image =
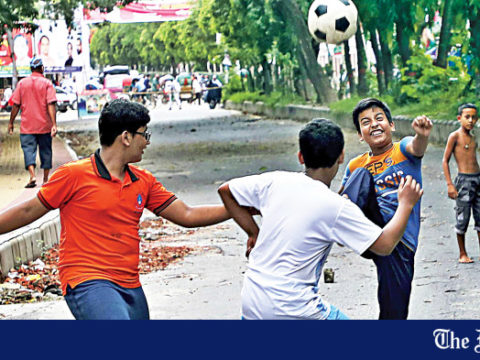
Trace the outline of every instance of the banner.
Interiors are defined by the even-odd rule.
[[[35,47],[35,52],[43,61],[45,73],[70,72],[77,72],[89,68],[89,55],[85,48],[85,43],[88,43],[88,33],[85,37],[85,31],[89,28],[83,29],[79,24],[75,30],[67,26],[64,20],[53,21],[49,20],[37,20],[38,27],[34,33]]]
[[[19,77],[24,77],[31,74],[30,67],[30,61],[35,56],[40,57],[43,61],[45,73],[77,73],[90,70],[89,39],[90,32],[88,26],[78,23],[75,30],[67,26],[64,20],[35,20],[37,28],[33,34],[27,32],[27,29],[21,28],[12,30],[17,71]],[[1,37],[0,52],[0,77],[9,77],[13,76],[13,66],[11,56],[11,50],[8,43],[7,34],[5,33]],[[78,76],[80,81],[81,75]],[[85,82],[84,78],[81,82]]]
[[[27,29],[22,28],[18,29],[13,29],[12,34],[14,46],[14,50],[18,76],[27,76],[31,73],[30,68],[30,64],[33,54],[33,39],[32,34],[27,32]],[[13,71],[13,67],[10,48],[8,42],[7,34],[5,32],[2,36],[0,47],[0,77],[5,77],[12,76]]]
[[[151,22],[180,21],[189,17],[191,13],[191,9],[197,0],[166,0],[164,1],[155,1],[133,2],[120,8],[116,6],[110,13],[102,12],[99,8],[91,10],[84,8],[84,20],[90,23],[97,23],[105,21],[116,23],[128,23]]]
[[[95,118],[99,116],[101,111],[106,103],[117,97],[113,93],[106,89],[101,90],[86,90],[81,92],[78,96],[78,113],[79,119],[91,118]]]

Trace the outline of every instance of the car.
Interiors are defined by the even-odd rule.
[[[72,110],[76,110],[77,106],[77,95],[74,93],[70,93],[59,87],[55,86],[57,102],[56,105],[57,111],[64,112],[66,112],[70,107]]]
[[[108,66],[104,69],[99,78],[101,84],[103,83],[104,88],[112,90],[114,92],[122,92],[125,85],[125,80],[129,81],[133,78],[127,65],[115,65],[113,66]]]

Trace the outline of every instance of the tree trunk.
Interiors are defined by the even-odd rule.
[[[318,62],[311,44],[311,37],[303,14],[295,0],[278,0],[278,9],[284,19],[288,21],[293,27],[297,37],[300,50],[300,54],[304,59],[306,66],[306,72],[316,91],[318,103],[326,103],[337,100],[336,94],[330,86],[328,78],[323,73]]]
[[[271,69],[270,65],[266,57],[264,55],[262,63],[263,72],[262,70],[263,80],[263,89],[266,95],[271,94],[272,90],[272,86]]]
[[[256,65],[254,68],[254,79],[255,79],[254,83],[254,87],[257,91],[257,89],[262,89],[263,87],[261,76],[261,75],[258,70],[258,68]]]
[[[174,59],[172,59],[171,62],[172,72],[172,76],[175,77],[177,76],[177,65]]]
[[[18,80],[18,75],[14,50],[14,44],[12,32],[11,28],[7,27],[7,38],[9,47],[10,47],[12,63],[12,89],[13,91],[16,87]]]
[[[447,61],[448,55],[450,48],[451,30],[453,23],[453,6],[454,0],[444,0],[444,7],[442,15],[442,22],[440,35],[440,39],[437,52],[437,58],[434,65],[444,68],[448,67],[447,66]]]
[[[470,41],[470,47],[472,51],[473,58],[472,65],[473,75],[475,87],[475,94],[477,98],[480,97],[480,6],[474,11],[470,11],[469,17],[470,23],[470,32],[471,36]]]
[[[367,65],[365,48],[362,31],[362,27],[358,26],[357,32],[355,33],[355,37],[357,49],[358,76],[358,93],[361,97],[367,95],[368,91],[368,85],[366,79],[366,75]]]
[[[383,31],[379,31],[379,38],[382,57],[385,77],[385,88],[388,89],[390,84],[393,82],[393,68],[392,53],[390,48],[388,42],[386,35]]]
[[[248,74],[248,88],[250,92],[254,92],[255,90],[255,83],[254,74],[252,70],[253,67],[252,66],[248,67],[248,69],[249,73]]]
[[[276,91],[277,90],[282,90],[284,87],[284,81],[283,70],[281,66],[279,65],[275,65],[275,75],[277,87]]]
[[[377,33],[375,27],[372,26],[369,30],[371,36],[370,39],[372,46],[373,51],[376,59],[376,72],[379,94],[382,95],[385,93],[386,88],[385,86],[384,67],[382,55],[379,47],[379,43],[377,39]]]
[[[356,93],[356,89],[354,75],[351,62],[350,49],[348,42],[348,40],[346,40],[345,42],[344,40],[345,54],[345,62],[347,74],[350,89],[350,93],[352,96]]]
[[[402,64],[403,67],[407,67],[407,62],[409,59],[411,54],[409,44],[409,38],[404,28],[404,24],[397,22],[396,25],[396,36],[398,47],[398,49]]]

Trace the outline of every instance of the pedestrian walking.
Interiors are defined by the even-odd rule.
[[[401,180],[398,192],[399,205],[394,217],[383,229],[369,220],[355,204],[329,189],[331,183],[344,159],[344,138],[339,125],[325,119],[315,119],[306,125],[299,133],[300,150],[298,154],[299,162],[305,166],[305,172],[295,172],[277,171],[234,179],[220,187],[219,194],[233,218],[248,235],[247,250],[249,257],[248,268],[245,274],[242,292],[242,318],[247,319],[320,319],[332,320],[349,319],[339,309],[322,299],[316,287],[324,265],[333,244],[346,245],[359,255],[368,250],[378,255],[388,255],[396,246],[402,237],[411,211],[423,193],[418,183],[411,176]],[[247,207],[252,207],[262,214],[262,224],[259,228]]]
[[[179,110],[183,109],[182,108],[180,96],[181,87],[179,81],[178,83],[178,79],[174,79],[166,82],[166,86],[169,92],[169,110],[172,110],[173,104],[174,103],[177,105]]]
[[[60,239],[59,270],[62,291],[69,308],[76,319],[149,319],[149,312],[147,302],[139,278],[139,221],[145,208],[162,217],[184,227],[199,227],[218,223],[231,217],[223,205],[189,206],[169,191],[148,171],[130,164],[141,161],[143,153],[149,144],[151,134],[147,127],[150,120],[149,112],[143,105],[123,99],[117,99],[104,106],[98,122],[99,134],[101,148],[88,158],[64,164],[54,172],[50,181],[43,185],[35,197],[0,213],[0,233],[5,233],[26,225],[54,209],[59,209],[62,227]]]
[[[192,80],[192,89],[194,96],[192,102],[192,103],[196,100],[198,100],[198,105],[201,105],[202,89],[202,87],[196,75],[193,75]]]
[[[28,170],[30,177],[28,182],[25,187],[32,188],[36,186],[36,177],[35,172],[37,147],[40,155],[41,167],[43,170],[43,183],[47,182],[49,177],[49,173],[52,167],[52,138],[57,134],[56,115],[56,93],[52,82],[43,76],[44,67],[42,59],[38,58],[34,58],[30,63],[32,74],[28,77],[21,80],[18,84],[12,96],[13,105],[8,126],[8,133],[12,136],[14,129],[14,122],[19,111],[21,110],[20,139],[21,145],[24,155],[25,168]]]

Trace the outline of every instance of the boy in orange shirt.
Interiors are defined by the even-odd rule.
[[[458,109],[457,119],[460,123],[460,127],[449,135],[442,162],[443,169],[448,188],[448,197],[452,199],[456,200],[456,224],[455,228],[459,249],[459,263],[472,263],[473,261],[467,254],[465,247],[465,235],[469,222],[470,216],[472,209],[475,223],[475,229],[480,242],[480,169],[476,155],[476,143],[472,132],[478,119],[478,110],[475,105],[469,103],[461,105]],[[449,161],[453,153],[458,169],[458,174],[454,182],[452,182],[449,166]]]
[[[57,169],[47,183],[43,185],[36,197],[0,213],[0,235],[31,223],[53,209],[59,208],[62,227],[60,240],[59,274],[65,300],[76,319],[149,319],[148,305],[139,280],[139,221],[145,207],[164,218],[184,227],[195,227],[211,225],[231,218],[223,205],[200,206],[190,207],[170,192],[149,172],[130,164],[140,161],[149,141],[151,134],[147,127],[150,117],[147,110],[143,105],[125,100],[117,99],[104,106],[99,121],[100,147],[92,157],[68,163]]]

